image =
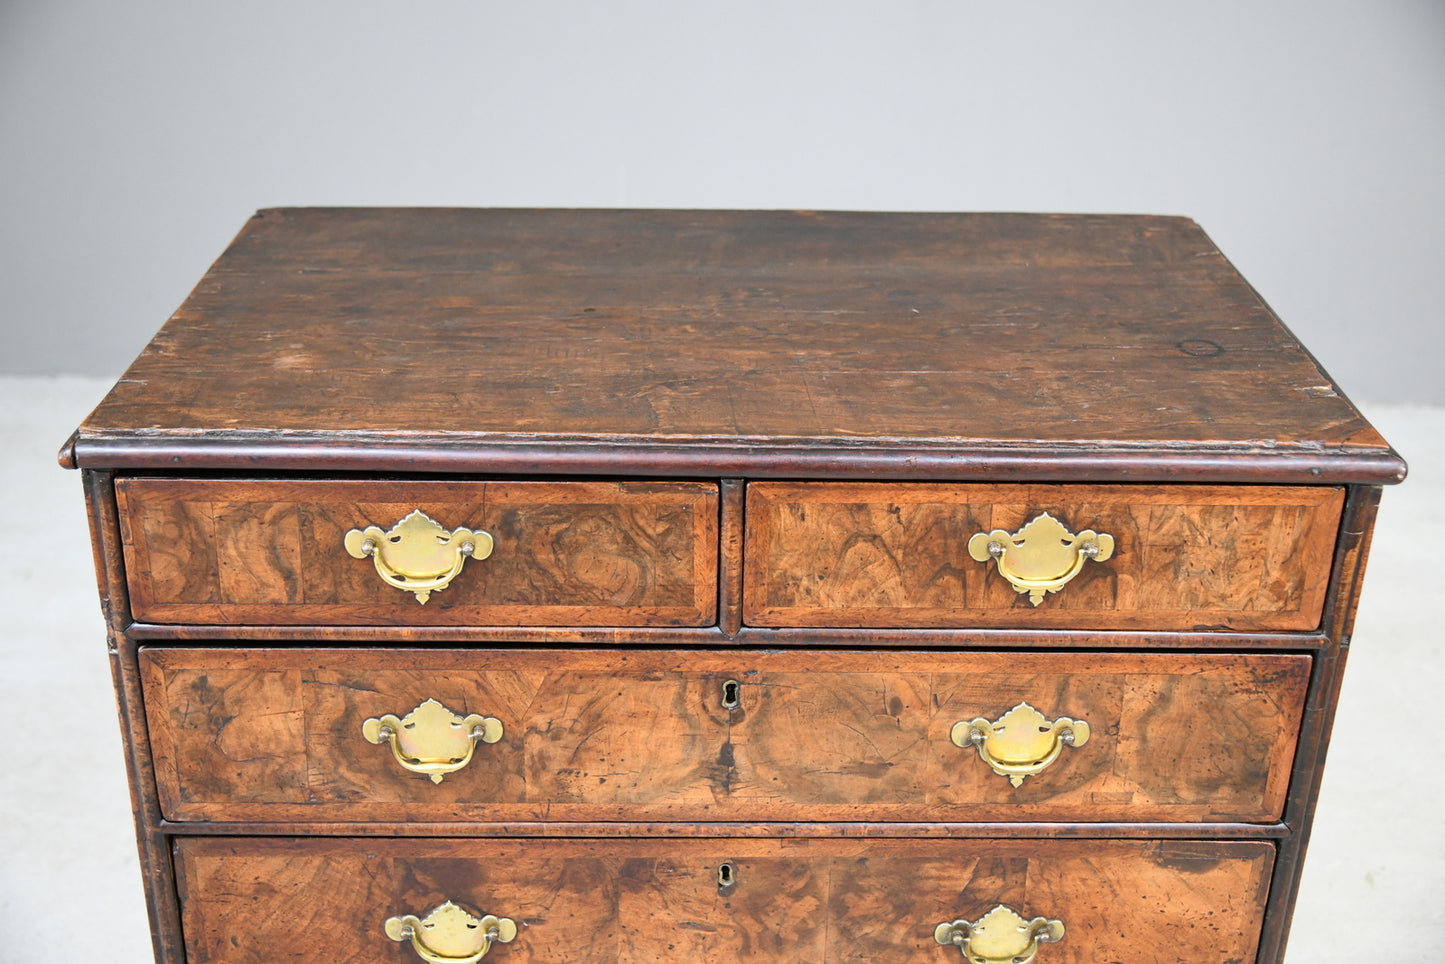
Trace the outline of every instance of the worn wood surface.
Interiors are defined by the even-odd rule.
[[[1308,630],[1319,626],[1344,493],[1337,487],[964,485],[758,482],[748,490],[745,622],[765,626],[978,627],[1192,630]],[[1087,563],[1071,583],[1034,606],[998,573],[995,564],[974,562],[966,549],[971,536],[1001,528],[1011,533],[1045,511],[1076,533],[1088,528],[1115,537],[1113,559]]]
[[[1260,824],[1223,822],[1193,823],[1132,822],[1070,823],[1042,821],[1008,822],[809,821],[749,820],[693,822],[667,821],[596,821],[520,820],[495,823],[411,820],[366,822],[365,835],[375,837],[438,838],[444,837],[533,839],[562,837],[583,839],[649,838],[668,839],[784,839],[833,837],[855,839],[942,839],[967,838],[1000,840],[1119,839],[1146,840],[1267,840],[1279,843],[1287,841],[1292,830],[1284,823]],[[158,825],[162,834],[172,837],[213,836],[222,828],[225,836],[356,837],[363,827],[353,823],[306,821],[227,821],[223,824],[165,820]]]
[[[1120,478],[1201,478],[1395,481],[1404,466],[1196,225],[1182,217],[774,212],[314,209],[259,212],[65,449],[69,464],[315,468],[415,471],[421,465],[460,471],[752,476],[775,474],[1057,478],[1061,470]]]
[[[1283,807],[1311,662],[1303,655],[970,653],[489,651],[255,650],[147,649],[142,657],[158,785],[165,813],[170,819],[217,821],[547,821],[664,820],[1273,822]],[[454,713],[494,715],[506,728],[501,742],[478,747],[468,766],[436,784],[397,765],[389,749],[362,739],[362,721],[389,713],[404,716],[425,699],[437,699]],[[1089,722],[1092,737],[1016,788],[948,736],[954,724],[981,716],[993,720],[1025,700],[1051,719],[1064,716]],[[737,707],[724,708],[724,686],[737,681]]]
[[[1351,636],[1381,494],[1379,487],[1353,487],[1346,508],[1335,558],[1331,601],[1326,613],[1326,624],[1334,644],[1316,660],[1311,686],[1318,711],[1306,714],[1285,814],[1296,831],[1282,843],[1269,905],[1269,914],[1260,944],[1264,960],[1283,959],[1306,854],[1312,834],[1314,807],[1318,796],[1350,646]]]
[[[130,619],[119,533],[119,523],[111,473],[86,469],[82,474],[99,596],[107,630],[106,639],[117,712],[124,745],[124,757],[149,927],[156,964],[183,964],[180,923],[167,835],[161,830],[162,814],[155,788],[152,753],[145,720],[144,700],[137,656],[138,644],[123,632]]]
[[[267,964],[279,960],[325,960],[340,964],[413,959],[384,935],[385,919],[410,912],[423,916],[446,899],[518,922],[518,937],[493,951],[498,960],[525,962],[810,962],[942,961],[958,952],[935,943],[931,932],[939,922],[978,918],[1002,902],[1029,917],[1041,915],[1064,921],[1065,939],[1044,949],[1050,964],[1252,961],[1274,851],[1265,842],[1092,841],[608,840],[609,841],[179,839],[176,847],[190,964]],[[737,884],[725,895],[719,892],[717,868],[730,862]]]
[[[702,625],[714,622],[717,599],[717,486],[702,483],[580,482],[264,481],[131,478],[117,482],[132,607],[137,618],[160,622],[294,624],[313,623],[591,625]],[[469,559],[460,575],[421,606],[412,594],[383,584],[370,560],[352,558],[342,545],[346,531],[378,524],[385,531],[418,507],[449,530],[461,526],[490,531],[497,545],[487,560]]]
[[[846,646],[866,646],[882,649],[1035,647],[1041,638],[1039,631],[1013,628],[975,629],[894,628],[786,628],[742,627],[734,637],[726,637],[719,627],[642,627],[320,626],[306,628],[305,640],[317,643],[384,645],[467,645],[502,639],[517,645],[757,646],[769,649]],[[1117,649],[1307,651],[1328,649],[1332,643],[1324,633],[1122,632],[1049,629],[1046,643],[1051,649]],[[134,639],[152,642],[213,643],[251,642],[282,646],[295,644],[300,634],[294,626],[242,626],[133,623],[127,631]]]
[[[731,639],[737,635],[742,625],[742,578],[745,535],[744,530],[744,518],[746,483],[742,480],[722,480],[720,488],[721,501],[718,624],[721,633]]]
[[[1278,961],[1304,852],[1378,492],[1357,486],[1341,519],[1338,485],[1398,482],[1405,467],[1198,228],[1183,218],[782,212],[279,210],[261,212],[62,451],[62,464],[161,477],[121,479],[119,512],[102,473],[86,479],[158,961],[413,960],[379,933],[383,918],[454,897],[518,918],[524,934],[496,960],[937,961],[957,953],[932,943],[931,926],[1005,902],[1067,920],[1069,935],[1039,962]],[[509,531],[522,551],[476,563],[423,607],[340,550],[341,533],[420,507],[444,523]],[[1035,609],[964,552],[966,524],[1013,529],[1037,508],[1117,536],[1117,554]],[[409,709],[428,696],[505,719],[507,735],[436,786],[360,736],[361,718]],[[1000,714],[1020,700],[1092,723],[1092,739],[1016,789],[946,737],[953,721]],[[741,493],[756,480],[987,482],[999,497],[954,503],[931,498],[767,503]],[[588,498],[535,498],[569,476]],[[733,861],[740,884],[718,895],[719,861]],[[288,471],[327,497],[286,496]],[[739,708],[720,707],[721,684],[740,681]],[[704,478],[702,486],[596,480]]]

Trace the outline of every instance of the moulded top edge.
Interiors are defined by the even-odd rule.
[[[251,436],[71,436],[58,458],[63,467],[105,469],[474,474],[584,474],[605,476],[871,479],[1063,481],[1395,484],[1406,476],[1407,464],[1390,448],[1330,449],[1317,446],[1267,444],[1214,446],[1135,443],[922,445],[906,441],[866,445],[818,440],[752,440],[702,441],[531,439],[523,441],[456,438],[293,437],[260,432]]]

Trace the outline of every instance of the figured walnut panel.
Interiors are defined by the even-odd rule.
[[[133,478],[116,482],[132,607],[137,620],[158,622],[247,624],[704,625],[713,623],[717,601],[717,486],[703,483],[554,482],[389,482],[192,480]],[[467,561],[461,574],[422,605],[409,593],[384,585],[369,560],[351,558],[342,544],[346,531],[375,524],[386,530],[418,508],[447,528],[485,529],[497,539],[491,558]]]
[[[758,482],[748,486],[744,621],[756,626],[975,627],[1270,631],[1310,630],[1319,626],[1343,501],[1343,489],[1332,487],[1225,486],[971,485]],[[993,565],[971,559],[966,546],[974,534],[999,529],[1014,532],[1045,511],[1076,533],[1089,528],[1115,538],[1114,558],[1088,564],[1061,592],[1047,594],[1037,607],[1010,586]]]
[[[831,819],[909,819],[955,821],[1272,821],[1282,814],[1312,661],[1306,656],[1106,654],[968,653],[930,656],[820,654],[799,665],[764,666],[743,677],[742,708],[747,720],[733,728],[734,754],[746,767],[734,797],[754,800],[753,806],[814,804]],[[957,748],[949,738],[953,724],[981,717],[994,721],[1023,701],[1050,718],[1068,717],[1089,722],[1093,736],[1017,787],[993,772],[974,750]]]
[[[263,650],[146,649],[141,658],[160,798],[168,819],[190,821],[698,821],[721,820],[850,821],[1273,822],[1282,812],[1312,658],[1285,654],[720,652]],[[437,699],[455,713],[493,715],[505,726],[501,742],[478,747],[470,764],[437,784],[399,767],[388,749],[362,739],[362,721],[389,713],[403,716],[424,699]],[[982,716],[993,721],[1024,700],[1046,715],[1087,720],[1093,737],[1017,787],[949,738],[953,724]],[[737,681],[737,707],[723,707],[723,686]]]
[[[446,899],[518,922],[518,938],[494,952],[500,961],[647,964],[665,960],[778,962],[946,961],[957,952],[933,942],[934,925],[961,918],[976,919],[1001,902],[1022,913],[1062,919],[1065,939],[1044,949],[1040,964],[1090,964],[1253,960],[1275,847],[1264,842],[896,840],[463,840],[181,838],[175,845],[188,960],[196,964],[268,964],[281,959],[324,960],[340,964],[412,959],[383,934],[386,918],[410,912],[423,916]],[[736,885],[721,894],[716,868],[732,863]]]

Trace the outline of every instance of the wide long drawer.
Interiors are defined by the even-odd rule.
[[[412,941],[451,960],[486,947],[488,960],[580,964],[687,962],[956,962],[964,938],[979,952],[1019,915],[1048,937],[1039,964],[1253,961],[1275,853],[1270,843],[1096,840],[681,840],[313,839],[181,838],[174,845],[187,958],[193,964],[269,964],[281,960],[347,962],[414,961]],[[1023,959],[1032,934],[1014,936],[1018,951],[991,960]]]
[[[745,623],[773,627],[995,627],[1166,630],[1297,631],[1315,629],[1320,621],[1343,502],[1339,487],[937,484],[756,482],[746,490]]]
[[[132,609],[137,620],[160,622],[242,624],[601,625],[709,625],[715,620],[717,591],[717,486],[708,483],[269,480],[126,478],[116,484]]]
[[[1312,658],[1293,654],[655,651],[210,649],[148,648],[140,656],[160,803],[168,819],[218,821],[975,821],[1276,821],[1282,812]]]

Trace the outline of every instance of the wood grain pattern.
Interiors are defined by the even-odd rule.
[[[1325,619],[1333,646],[1317,661],[1312,688],[1319,711],[1306,715],[1285,815],[1297,829],[1283,845],[1276,866],[1276,884],[1271,888],[1270,911],[1261,939],[1261,954],[1264,960],[1282,960],[1312,831],[1313,811],[1320,787],[1349,650],[1352,631],[1381,495],[1380,487],[1353,487],[1347,504],[1333,566],[1334,584]]]
[[[386,917],[426,911],[448,899],[517,921],[519,937],[495,951],[498,961],[651,964],[658,961],[938,962],[958,952],[933,942],[934,925],[962,917],[976,919],[1001,901],[1028,915],[1048,915],[1065,921],[1065,940],[1045,948],[1049,964],[1252,961],[1275,848],[1264,842],[1087,841],[611,840],[316,840],[178,839],[176,849],[190,964],[267,964],[279,960],[325,960],[341,964],[410,960],[411,951],[392,944],[382,933]],[[715,870],[726,860],[736,868],[737,887],[720,895]]]
[[[1075,470],[1109,478],[1162,479],[1186,469],[1192,480],[1398,481],[1404,466],[1195,224],[1170,217],[800,212],[355,210],[269,210],[257,214],[78,433],[72,461],[85,466],[156,466],[415,471],[418,465],[468,472],[829,476],[934,474],[981,479]]]
[[[1295,487],[963,485],[757,482],[748,488],[745,622],[759,626],[976,627],[1190,630],[1308,630],[1318,627],[1328,584],[1326,576],[1343,506],[1343,489]],[[1001,529],[1013,532],[1045,510],[1076,532],[1089,528],[1115,536],[1114,558],[1089,565],[1061,591],[1034,607],[988,564],[973,561],[966,544],[975,533]]]
[[[1035,644],[1040,638],[1038,631],[1004,627],[988,629],[879,628],[856,629],[833,627],[784,628],[742,627],[734,638],[725,636],[719,627],[554,627],[415,626],[318,626],[305,628],[305,639],[318,644],[415,645],[466,645],[480,639],[503,639],[514,645],[657,646],[755,646],[765,649],[852,646],[866,646],[881,649],[926,649],[993,648]],[[1239,650],[1242,646],[1259,651],[1320,651],[1333,645],[1323,632],[1294,633],[1124,632],[1049,629],[1048,644],[1051,649]],[[131,623],[125,632],[140,642],[192,644],[249,642],[289,646],[299,638],[297,626],[244,626]]]
[[[516,918],[523,933],[489,961],[956,961],[931,939],[933,925],[1007,904],[1066,920],[1069,932],[1038,964],[1279,962],[1306,846],[1379,490],[1405,466],[1197,226],[1184,218],[783,212],[351,210],[261,211],[62,450],[62,465],[83,467],[158,964],[414,961],[381,933],[385,918],[455,899]],[[392,524],[412,509],[498,535],[498,550],[422,607],[341,549],[348,528]],[[1116,536],[1117,554],[1035,609],[963,548],[972,532],[1017,527],[1041,511]],[[363,719],[409,710],[427,697],[504,720],[504,738],[436,785],[361,736]],[[1091,723],[1092,738],[1016,788],[948,738],[954,722],[1002,714],[1019,701]],[[738,682],[738,706],[721,705],[726,681]],[[738,883],[718,888],[723,860]]]
[[[704,625],[714,622],[717,602],[717,486],[700,483],[587,482],[421,482],[265,481],[129,478],[117,482],[133,611],[138,619],[189,623],[334,624]],[[491,558],[470,561],[452,584],[421,606],[411,594],[384,585],[370,561],[351,558],[342,545],[346,531],[375,524],[387,529],[418,507],[446,527],[486,528],[498,541]]]
[[[115,704],[124,745],[124,758],[148,920],[156,964],[183,964],[180,920],[168,836],[159,829],[162,818],[156,793],[151,749],[148,737],[138,659],[138,643],[125,634],[129,613],[112,473],[83,470],[82,475],[101,608],[107,627],[110,671],[115,693]]]
[[[744,515],[746,484],[743,480],[725,479],[720,483],[721,505],[718,621],[720,632],[729,638],[735,637],[742,627],[742,578],[745,537],[744,528]]]
[[[170,820],[248,821],[836,821],[1272,822],[1282,813],[1312,659],[1302,655],[1156,654],[745,652],[238,650],[148,649],[142,659],[159,791]],[[396,765],[388,750],[361,739],[361,721],[390,712],[401,716],[429,697],[457,712],[496,716],[506,728],[501,743],[479,747],[470,765],[437,785]],[[956,721],[998,717],[1023,700],[1048,715],[1088,720],[1093,738],[1017,788],[948,738]],[[739,682],[739,706],[723,708],[723,685]]]
[[[583,839],[651,838],[666,839],[774,839],[820,838],[932,840],[962,838],[1005,840],[1110,839],[1157,840],[1267,840],[1280,845],[1289,839],[1290,827],[1284,824],[1126,822],[1077,823],[1039,822],[990,822],[816,821],[746,820],[692,822],[670,821],[585,821],[531,820],[490,823],[447,821],[377,821],[364,824],[305,821],[227,821],[222,824],[168,821],[161,823],[158,839],[215,835],[248,836],[346,837],[361,834],[372,837],[537,839],[560,837]]]

